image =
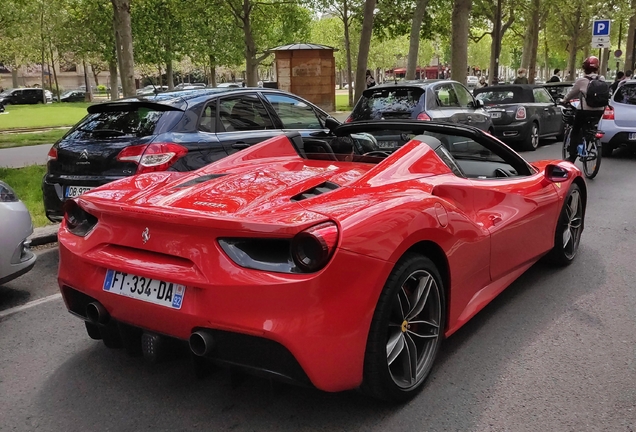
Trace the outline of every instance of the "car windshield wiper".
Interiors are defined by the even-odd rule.
[[[105,134],[117,136],[122,136],[127,135],[127,134],[121,131],[113,129],[99,129],[91,130],[80,128],[75,129],[78,130],[82,132],[93,134]]]

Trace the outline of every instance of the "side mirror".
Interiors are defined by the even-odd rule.
[[[558,183],[568,180],[570,174],[568,170],[558,165],[548,164],[545,168],[545,176],[547,180],[551,182]]]
[[[333,133],[336,128],[340,125],[340,122],[334,118],[330,116],[326,118],[325,123],[326,128],[330,130],[329,131]]]
[[[475,109],[482,108],[484,107],[484,103],[483,101],[478,99],[474,99],[474,100],[473,104],[472,104]]]

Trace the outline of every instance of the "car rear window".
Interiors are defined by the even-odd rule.
[[[76,125],[69,139],[83,139],[117,137],[127,136],[139,138],[166,132],[173,128],[183,115],[182,111],[170,111],[156,110],[146,107],[132,107],[128,109],[112,110],[88,114],[80,123]]]
[[[493,104],[505,104],[522,102],[522,92],[510,89],[494,89],[489,91],[480,92],[475,96],[477,100],[482,100],[486,105]]]
[[[614,98],[615,102],[632,105],[636,105],[636,84],[625,84],[617,88]]]
[[[388,119],[393,118],[412,118],[411,114],[418,105],[425,92],[424,89],[416,87],[400,87],[396,88],[385,88],[369,89],[364,92],[362,97],[354,109],[351,116],[353,121],[380,119],[384,118]]]

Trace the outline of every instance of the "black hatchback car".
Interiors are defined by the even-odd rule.
[[[21,104],[33,104],[44,103],[44,91],[40,88],[19,88],[17,89],[9,89],[0,93],[0,105]]]
[[[520,150],[533,151],[537,149],[541,138],[548,137],[556,137],[562,139],[563,131],[562,110],[543,86],[539,85],[511,85],[492,86],[476,89],[473,95],[485,104],[492,118],[495,136],[512,145],[519,144]]]
[[[218,88],[167,92],[148,97],[137,97],[93,105],[88,108],[88,114],[52,147],[48,155],[47,171],[42,184],[46,214],[51,221],[59,221],[63,218],[62,203],[68,198],[75,197],[90,189],[127,176],[161,170],[187,171],[197,169],[247,147],[288,131],[297,131],[305,138],[324,138],[330,134],[326,122],[329,114],[305,100],[287,92],[262,88]]]

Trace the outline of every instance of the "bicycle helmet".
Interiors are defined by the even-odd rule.
[[[591,56],[584,60],[582,67],[586,73],[589,73],[598,71],[600,64],[599,59],[595,56]]]

